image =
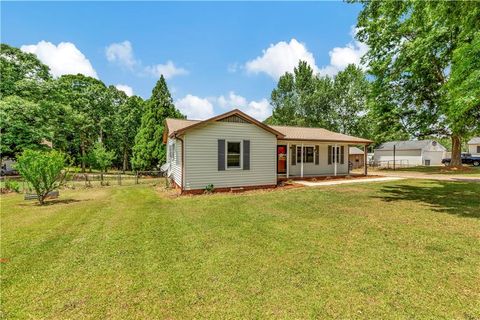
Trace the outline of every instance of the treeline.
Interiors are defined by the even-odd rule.
[[[298,66],[294,70],[292,74],[288,72],[281,76],[276,87],[271,93],[271,101],[273,108],[272,116],[267,119],[266,123],[273,124],[312,127],[319,127],[346,134],[370,138],[373,134],[372,127],[369,117],[367,99],[369,91],[369,83],[364,72],[358,67],[352,64],[333,77],[316,75],[311,67],[304,61],[300,61]]]
[[[0,86],[1,156],[14,158],[25,149],[46,149],[51,148],[61,151],[67,155],[72,163],[84,169],[94,166],[96,153],[104,149],[113,154],[112,165],[123,170],[133,169],[140,170],[153,169],[164,161],[165,149],[161,141],[164,119],[168,117],[183,117],[175,107],[163,76],[158,81],[149,99],[145,100],[137,96],[128,97],[125,93],[112,86],[106,86],[102,81],[82,75],[63,75],[57,79],[53,78],[48,67],[40,62],[35,55],[23,52],[16,48],[1,43],[0,62],[1,81]]]
[[[311,69],[302,61],[292,74],[288,73],[281,77],[272,95],[273,115],[267,120],[271,123],[300,125],[325,128],[369,138],[378,144],[385,141],[405,139],[450,138],[452,153],[452,166],[461,165],[460,156],[462,143],[471,137],[480,134],[480,1],[377,1],[349,0],[363,6],[358,18],[356,38],[370,47],[363,59],[368,72],[364,76],[358,68],[350,66],[332,78],[313,75]]]

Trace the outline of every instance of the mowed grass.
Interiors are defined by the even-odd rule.
[[[469,165],[465,165],[460,169],[452,168],[445,166],[421,166],[402,168],[396,168],[396,171],[406,172],[410,172],[414,173],[414,172],[431,174],[454,175],[466,175],[474,177],[480,177],[480,167],[476,167]],[[386,171],[393,171],[393,169],[380,169],[379,172]]]
[[[188,319],[195,318],[218,319],[241,318],[378,318],[386,319],[413,318],[441,318],[480,319],[480,183],[402,180],[393,182],[256,192],[235,195],[225,194],[174,198],[151,186],[126,186],[62,192],[60,200],[43,207],[23,201],[20,195],[3,196],[1,215],[2,247],[1,294],[2,318],[97,319]]]

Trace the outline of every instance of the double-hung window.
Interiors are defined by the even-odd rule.
[[[312,146],[304,146],[303,149],[303,163],[313,163],[314,161],[314,147]],[[301,158],[302,152],[302,148],[301,146],[297,146],[297,162],[301,163],[302,161],[302,156]]]
[[[227,143],[227,155],[226,153],[227,161],[227,167],[228,169],[235,168],[241,168],[241,160],[242,146],[241,142],[237,142],[229,141]]]
[[[328,146],[328,164],[336,163],[343,164],[344,164],[344,153],[345,147],[343,146],[336,146],[338,147],[333,146],[329,145],[331,146]]]

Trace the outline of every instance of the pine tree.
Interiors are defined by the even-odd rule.
[[[145,170],[154,168],[164,163],[166,155],[166,149],[162,142],[162,138],[164,130],[164,122],[166,118],[185,118],[176,108],[174,104],[163,75],[162,75],[152,91],[152,96],[146,102],[140,128],[135,138],[135,144],[133,149],[132,166],[135,170]]]

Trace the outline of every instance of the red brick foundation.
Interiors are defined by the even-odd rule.
[[[261,185],[257,186],[252,186],[234,187],[218,188],[214,188],[213,194],[214,193],[225,193],[229,192],[234,193],[239,193],[252,190],[265,189],[272,189],[277,187],[277,185]],[[205,193],[204,189],[194,189],[190,190],[182,190],[181,194],[184,195],[196,195],[203,194]]]

